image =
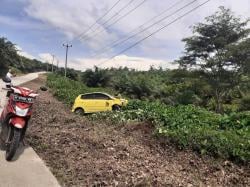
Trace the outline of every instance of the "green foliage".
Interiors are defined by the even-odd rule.
[[[2,76],[6,74],[9,68],[11,68],[17,72],[15,73],[26,73],[31,72],[42,71],[46,70],[46,64],[36,60],[32,60],[18,55],[17,52],[16,46],[5,38],[0,38],[0,76]]]
[[[246,162],[250,162],[250,112],[232,113],[228,115],[222,115],[211,112],[203,108],[197,107],[190,105],[169,106],[156,101],[152,102],[137,100],[130,100],[128,105],[124,110],[116,112],[107,112],[90,115],[89,118],[96,120],[106,120],[116,123],[126,123],[132,121],[139,121],[143,122],[147,121],[155,124],[157,134],[166,137],[181,148],[189,147],[202,154],[207,154],[224,158],[229,159]],[[49,74],[47,80],[48,86],[52,88],[55,96],[66,103],[71,104],[78,95],[83,93],[95,91],[103,91],[103,89],[90,88],[79,82],[53,74]]]
[[[63,101],[68,104],[72,104],[77,96],[81,94],[92,92],[101,91],[109,91],[106,89],[94,88],[90,88],[80,82],[69,79],[56,74],[48,74],[47,79],[47,85],[51,88],[53,89],[53,93],[59,100]]]
[[[124,74],[123,76],[119,76],[118,79],[115,80],[114,83],[113,87],[117,89],[119,91],[126,94],[127,95],[129,95],[134,98],[140,99],[147,98],[152,95],[155,89],[154,85],[155,79],[150,79],[142,72],[137,72],[139,73],[134,73]]]
[[[80,75],[80,71],[77,71],[73,69],[69,68],[67,68],[67,78],[68,78],[75,81],[80,80],[79,75]],[[63,76],[65,76],[65,68],[58,68],[58,70],[55,66],[54,70],[55,69],[56,74]]]
[[[176,70],[151,69],[150,71],[140,71],[130,70],[126,68],[122,68],[118,69],[105,69],[96,71],[88,70],[82,73],[82,79],[84,83],[92,87],[98,86],[107,87],[118,92],[128,96],[129,97],[135,99],[147,100],[151,101],[158,100],[164,103],[173,105],[184,104],[194,104],[204,106],[206,106],[206,99],[210,93],[210,88],[204,80],[200,80],[199,73],[198,71]],[[101,80],[105,80],[105,83],[101,83],[100,79]],[[109,79],[104,78],[108,75]],[[93,73],[95,76],[93,77]]]
[[[84,71],[86,72],[82,73],[82,79],[83,83],[90,87],[98,87],[100,86],[105,87],[109,81],[110,80],[110,76],[107,71],[100,69],[97,68],[99,67],[95,67],[94,71],[90,70],[91,69]]]
[[[240,110],[245,111],[246,110],[250,111],[250,94],[245,96],[241,99],[240,106]]]
[[[242,75],[249,73],[250,57],[249,58],[250,48],[250,41],[249,37],[250,29],[247,28],[248,21],[241,21],[240,18],[235,17],[231,11],[220,6],[220,10],[214,14],[206,18],[206,23],[200,23],[193,27],[193,36],[183,39],[186,45],[185,48],[185,56],[179,60],[180,65],[188,69],[189,67],[194,66],[199,67],[203,73],[203,77],[211,87],[216,106],[216,111],[222,113],[223,111],[223,103],[229,92],[240,84]]]
[[[19,63],[18,58],[17,52],[14,44],[13,44],[5,38],[0,38],[0,75],[2,75],[6,73],[7,72],[10,65],[17,64]]]
[[[20,65],[14,64],[13,66],[17,69],[24,73],[36,72],[41,71],[46,71],[46,64],[43,63],[35,59],[32,60],[21,56],[19,57],[20,61]]]
[[[202,154],[206,154],[239,161],[248,162],[250,161],[250,112],[238,113],[234,113],[230,115],[219,115],[201,108],[190,105],[184,106],[181,105],[176,107],[163,105],[157,102],[152,102],[132,101],[124,111],[116,112],[109,112],[96,114],[89,117],[93,119],[101,119],[110,120],[116,123],[135,121],[148,121],[156,125],[156,130],[159,135],[166,137],[181,148],[189,147]]]
[[[149,122],[154,124],[158,135],[166,137],[181,148],[190,148],[202,154],[206,154],[239,161],[246,162],[250,162],[250,113],[249,109],[250,73],[250,42],[249,35],[250,29],[246,28],[248,21],[242,21],[238,18],[228,9],[222,7],[214,15],[207,17],[205,23],[200,23],[193,27],[193,36],[183,39],[186,44],[186,51],[185,56],[178,60],[183,69],[173,70],[156,69],[152,68],[148,72],[132,70],[126,68],[112,69],[103,69],[87,70],[81,74],[81,80],[84,84],[54,75],[48,75],[48,85],[54,90],[54,94],[61,100],[69,104],[73,102],[76,96],[85,92],[98,91],[98,89],[89,87],[103,87],[123,93],[132,98],[141,100],[130,100],[129,105],[123,111],[99,113],[89,116],[92,119],[103,119],[111,121],[115,123],[126,123],[130,121],[134,121]],[[214,110],[219,113],[226,111],[226,114],[218,114],[207,110]],[[245,112],[238,112],[238,107]],[[70,78],[76,80],[74,75]],[[192,70],[192,66],[197,67]]]
[[[186,105],[191,104],[207,108],[210,110],[216,110],[216,101],[213,95],[214,91],[207,81],[203,78],[204,72],[196,70],[190,71],[183,69],[171,70],[155,69],[151,68],[148,72],[131,70],[124,68],[119,69],[105,69],[97,70],[103,72],[98,74],[98,80],[104,80],[106,75],[109,75],[109,80],[105,80],[105,84],[98,83],[98,87],[108,88],[124,95],[132,99],[139,99],[149,101],[158,101],[166,104],[175,106],[180,105]],[[240,84],[225,95],[223,103],[224,112],[228,113],[238,111],[239,100],[250,91],[249,80],[248,74],[242,77]],[[85,77],[84,80],[91,80],[92,76],[88,76],[88,72],[96,73],[91,70],[81,73],[81,77]],[[100,82],[95,79],[93,79],[93,82]],[[95,86],[97,84],[88,83]]]

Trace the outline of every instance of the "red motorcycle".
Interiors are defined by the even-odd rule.
[[[3,110],[0,117],[0,124],[2,128],[0,135],[1,140],[4,144],[4,146],[6,153],[5,157],[7,161],[11,161],[15,154],[19,146],[20,142],[22,142],[25,135],[32,112],[32,107],[35,100],[38,95],[35,91],[29,89],[24,87],[12,86],[11,84],[11,80],[5,80],[3,79],[6,84],[7,88],[6,87],[7,93],[8,101]],[[46,91],[46,87],[41,87],[40,90]]]

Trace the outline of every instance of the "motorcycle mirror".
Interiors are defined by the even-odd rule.
[[[43,86],[41,86],[40,89],[42,91],[47,91],[48,90],[47,87]]]

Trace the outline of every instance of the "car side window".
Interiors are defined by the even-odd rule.
[[[110,97],[104,94],[99,93],[95,93],[97,94],[94,94],[95,99],[102,100],[110,100]]]
[[[95,99],[93,94],[85,94],[87,95],[83,95],[82,94],[81,99]]]

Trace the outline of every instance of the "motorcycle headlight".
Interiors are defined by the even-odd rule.
[[[19,116],[23,117],[27,115],[29,108],[25,109],[22,109],[17,106],[15,107],[16,113],[16,115]]]

